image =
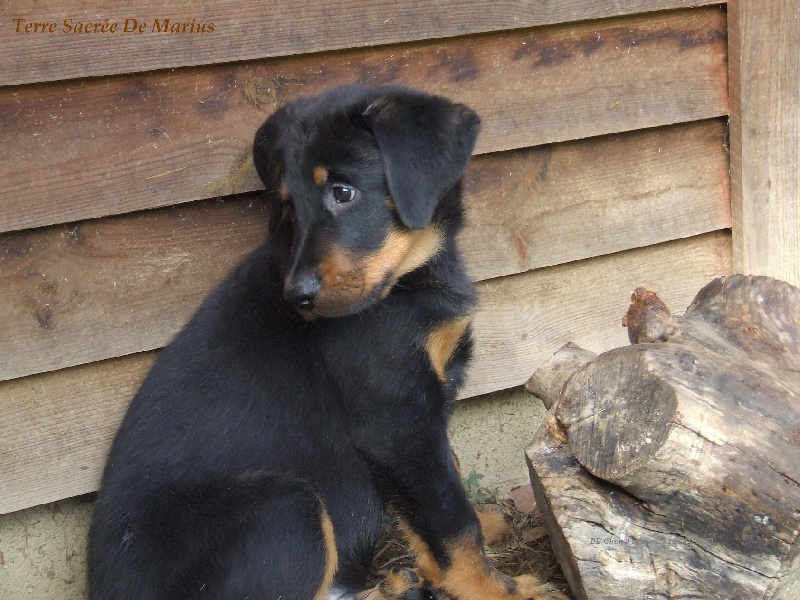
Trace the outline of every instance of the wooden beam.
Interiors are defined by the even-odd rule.
[[[0,365],[0,381],[162,347],[186,322],[205,295],[243,255],[265,240],[267,216],[263,202],[251,194],[223,202],[202,202],[91,221],[0,235],[0,288],[5,292],[0,307],[0,346],[9,349]],[[476,157],[467,172],[465,194],[469,225],[460,241],[473,279],[486,279],[634,248],[730,227],[727,159],[724,122],[714,120]]]
[[[731,127],[731,162],[734,262],[735,270],[739,273],[769,275],[800,287],[800,4],[795,0],[773,0],[767,3],[748,0],[733,0],[729,4]]]
[[[626,332],[618,323],[628,306],[631,289],[642,284],[655,291],[672,306],[686,306],[703,284],[715,276],[730,273],[730,237],[721,232],[480,283],[481,309],[475,320],[476,354],[463,398],[521,384],[537,367],[569,339],[596,353],[625,343]],[[96,490],[107,448],[130,399],[153,361],[153,352],[0,383],[0,472],[0,514]],[[564,302],[573,296],[583,299],[580,303]]]
[[[620,2],[599,2],[595,0],[575,0],[531,3],[520,0],[445,0],[423,3],[411,0],[331,0],[299,3],[294,0],[198,2],[180,0],[167,5],[157,0],[144,0],[131,5],[115,1],[100,8],[87,8],[85,2],[44,0],[33,3],[22,0],[10,0],[3,9],[4,24],[0,31],[0,46],[15,60],[6,62],[0,74],[0,86],[199,65],[445,37],[639,13],[713,3],[713,0],[628,0]],[[79,23],[98,23],[99,32],[75,33]],[[183,33],[164,31],[167,19],[171,30],[178,24]],[[35,23],[48,23],[47,33],[41,33]],[[116,22],[115,32],[103,31],[110,28]],[[205,23],[205,33],[199,30]]]
[[[260,184],[250,163],[253,132],[279,104],[348,82],[404,84],[451,97],[475,108],[483,119],[478,154],[727,115],[726,15],[723,9],[713,7],[404,45],[103,79],[0,89],[0,127],[0,232],[75,221],[259,189]]]

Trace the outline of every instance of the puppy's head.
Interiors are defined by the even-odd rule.
[[[400,277],[426,263],[442,246],[447,225],[436,218],[437,207],[461,176],[475,144],[480,122],[474,111],[445,99],[397,87],[372,89],[346,85],[316,97],[295,101],[273,114],[255,135],[254,162],[269,195],[274,201],[270,232],[287,248],[283,295],[305,316],[337,317],[355,313],[385,297]]]

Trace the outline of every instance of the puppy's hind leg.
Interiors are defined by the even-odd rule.
[[[202,493],[182,506],[179,511],[183,515],[176,524],[194,545],[186,550],[194,558],[178,575],[180,591],[170,598],[280,598],[284,600],[323,600],[327,595],[337,569],[337,555],[333,526],[322,501],[303,482],[286,480],[271,476],[256,476],[246,481]]]

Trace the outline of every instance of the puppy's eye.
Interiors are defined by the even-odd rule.
[[[331,190],[334,201],[339,204],[344,204],[353,200],[356,195],[356,190],[350,187],[338,184],[331,187]]]

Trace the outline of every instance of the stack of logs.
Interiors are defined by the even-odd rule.
[[[553,547],[578,600],[690,598],[798,600],[800,590],[800,289],[770,278],[734,276],[716,279],[701,290],[683,317],[673,317],[654,293],[638,288],[625,321],[632,344],[597,356],[569,343],[533,375],[526,387],[543,400],[551,412],[526,452],[536,500],[548,527]]]

